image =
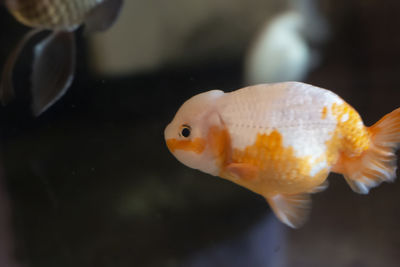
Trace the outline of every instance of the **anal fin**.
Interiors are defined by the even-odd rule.
[[[300,194],[279,194],[266,198],[270,206],[280,221],[292,228],[298,228],[302,226],[307,220],[310,213],[311,207],[311,198],[309,193],[302,193]]]

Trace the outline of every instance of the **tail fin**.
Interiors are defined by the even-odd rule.
[[[355,192],[362,194],[367,194],[371,188],[378,186],[382,181],[392,182],[396,179],[397,159],[395,152],[400,145],[400,107],[392,112],[386,115],[374,125],[368,128],[368,132],[370,133],[371,143],[370,147],[359,156],[360,157],[346,159],[343,175],[350,186]]]

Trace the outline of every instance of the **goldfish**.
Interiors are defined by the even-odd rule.
[[[311,194],[322,191],[328,187],[327,177],[330,172],[342,174],[353,191],[362,194],[368,194],[369,190],[383,182],[394,182],[396,171],[396,157],[395,152],[400,143],[400,107],[388,114],[372,126],[365,126],[358,112],[335,93],[322,88],[299,82],[283,82],[270,84],[260,84],[225,93],[220,90],[213,90],[193,96],[180,107],[172,121],[165,128],[164,135],[168,149],[180,162],[187,166],[215,176],[221,177],[246,188],[264,197],[279,220],[291,228],[300,228],[306,221],[311,211]]]
[[[39,33],[47,30],[52,32],[47,37],[35,45],[31,80],[32,108],[35,116],[39,115],[51,106],[66,93],[74,78],[76,55],[76,47],[74,35],[74,31],[84,23],[86,32],[103,31],[109,28],[116,21],[124,0],[3,0],[1,1],[17,21],[33,29],[26,33],[10,54],[4,66],[0,87],[0,99],[3,104],[8,103],[14,95],[12,76],[15,63],[26,44]]]

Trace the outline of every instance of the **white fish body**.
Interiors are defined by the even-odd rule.
[[[188,166],[232,181],[264,196],[279,219],[290,227],[299,227],[304,223],[310,210],[311,202],[309,194],[321,191],[327,187],[326,179],[330,171],[342,173],[353,190],[359,193],[368,193],[369,188],[376,186],[383,181],[392,181],[395,176],[395,151],[400,141],[400,110],[396,110],[371,127],[365,127],[359,114],[349,105],[337,95],[327,90],[299,82],[286,82],[273,84],[264,84],[247,87],[228,93],[216,90],[200,94],[186,101],[178,111],[174,119],[165,129],[165,137],[168,147],[177,159]]]

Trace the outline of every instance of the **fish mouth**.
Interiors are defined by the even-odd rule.
[[[176,139],[167,139],[165,140],[168,150],[173,154],[175,150],[173,147],[173,144],[175,140]]]
[[[201,138],[196,138],[192,140],[181,140],[173,138],[169,138],[171,139],[166,139],[167,146],[169,150],[173,153],[177,150],[187,151],[188,152],[192,152],[196,154],[201,154],[204,150],[206,145],[205,141]]]

